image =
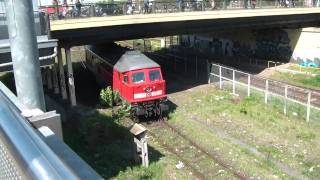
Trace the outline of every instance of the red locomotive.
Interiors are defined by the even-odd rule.
[[[165,85],[165,81],[162,77],[161,67],[155,62],[140,52],[138,51],[131,51],[115,44],[108,44],[106,45],[98,45],[86,46],[86,60],[88,68],[96,75],[98,82],[103,85],[112,85],[113,91],[118,91],[122,100],[126,100],[131,106],[131,114],[135,117],[145,116],[146,117],[163,117],[163,113],[167,111],[169,107],[165,104],[166,98]]]

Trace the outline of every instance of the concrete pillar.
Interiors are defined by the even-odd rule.
[[[53,81],[54,92],[55,94],[59,94],[59,85],[58,81],[57,68],[56,63],[54,63],[52,67],[52,71]]]
[[[51,67],[46,67],[46,73],[47,79],[48,89],[51,90],[52,90],[53,86],[52,82],[52,78]]]
[[[70,47],[66,47],[68,48],[65,48],[66,58],[68,74],[68,82],[69,94],[70,98],[71,106],[76,106],[76,98],[75,91],[74,78],[73,74],[72,61],[71,56]]]
[[[62,59],[61,48],[58,48],[58,53],[57,55],[59,70],[60,85],[61,91],[62,99],[67,99],[66,85],[65,81],[65,77],[63,63]]]
[[[44,87],[45,86],[47,85],[47,81],[46,78],[47,80],[45,68],[41,68],[42,82]]]

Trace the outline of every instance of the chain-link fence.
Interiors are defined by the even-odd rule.
[[[250,96],[254,95],[262,100],[265,103],[270,105],[275,108],[281,109],[283,113],[291,117],[300,117],[304,119],[308,122],[320,122],[320,94],[317,92],[290,85],[284,83],[263,78],[244,72],[228,67],[218,64],[210,64],[210,71],[209,84],[212,83],[216,85],[221,89],[225,89],[231,91],[233,95],[246,96]]]

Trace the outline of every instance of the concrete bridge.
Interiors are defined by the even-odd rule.
[[[159,14],[144,14],[120,16],[95,17],[91,18],[58,20],[51,22],[51,32],[53,38],[57,38],[62,46],[71,46],[87,44],[107,41],[124,40],[130,39],[145,38],[183,34],[198,33],[203,33],[215,30],[226,30],[244,28],[256,29],[275,28],[294,28],[311,27],[319,26],[320,22],[320,8],[299,8],[287,9],[277,8],[275,9],[238,10],[203,11],[193,12],[167,13]]]

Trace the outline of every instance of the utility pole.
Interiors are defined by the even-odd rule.
[[[6,0],[6,10],[9,35],[10,40],[11,54],[13,64],[13,68],[17,93],[18,97],[21,101],[27,108],[32,109],[37,108],[45,112],[45,105],[44,96],[41,73],[40,72],[40,67],[39,56],[36,37],[35,28],[32,0]]]

